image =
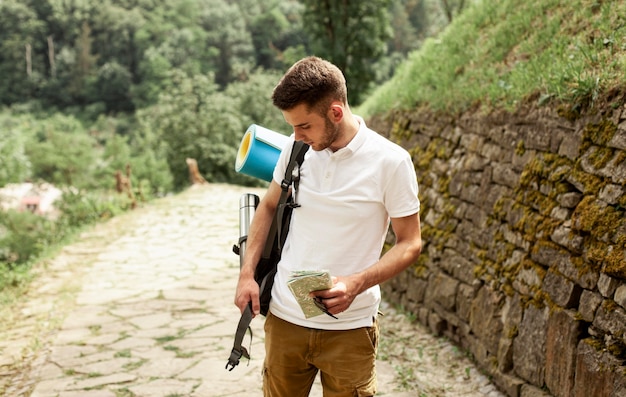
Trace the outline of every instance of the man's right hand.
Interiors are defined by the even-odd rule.
[[[259,286],[253,277],[246,277],[241,275],[238,282],[234,303],[240,310],[242,314],[247,306],[251,301],[252,312],[253,316],[260,314]]]

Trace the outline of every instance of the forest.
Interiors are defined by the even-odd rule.
[[[0,0],[0,183],[0,187],[26,182],[52,184],[63,190],[60,218],[52,220],[25,212],[0,210],[0,287],[20,283],[15,274],[18,267],[70,235],[75,228],[110,217],[135,206],[136,202],[180,191],[190,185],[186,158],[193,158],[206,181],[254,185],[261,182],[235,172],[234,161],[240,140],[247,127],[253,123],[288,134],[280,113],[272,107],[269,97],[281,74],[300,57],[313,54],[329,59],[343,69],[348,82],[350,104],[356,106],[374,89],[392,77],[396,67],[428,37],[441,30],[468,5],[464,0],[375,0],[369,1],[255,0]],[[129,196],[114,194],[120,175],[128,182]]]
[[[183,188],[187,183],[185,157],[196,158],[203,174],[210,181],[246,182],[231,169],[235,149],[244,129],[252,122],[280,131],[284,126],[279,114],[267,103],[271,89],[285,68],[304,55],[315,54],[331,60],[345,71],[349,86],[351,104],[357,105],[372,87],[390,78],[396,65],[435,27],[445,24],[443,6],[457,12],[464,2],[413,0],[382,0],[363,2],[272,0],[109,0],[98,2],[83,0],[1,0],[0,11],[0,105],[4,106],[0,115],[0,149],[4,167],[0,174],[0,185],[31,179],[90,189],[112,186],[112,173],[130,162],[134,177],[146,192],[162,193]]]

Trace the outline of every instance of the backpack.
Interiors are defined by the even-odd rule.
[[[290,194],[289,190],[293,183],[293,190],[297,192],[300,176],[300,166],[304,160],[304,156],[309,146],[300,141],[295,141],[292,150],[289,162],[285,172],[284,178],[281,183],[281,193],[274,218],[260,259],[257,265],[254,278],[259,285],[260,313],[264,316],[268,315],[271,293],[277,264],[280,260],[282,249],[288,233],[291,216],[293,209],[299,207],[294,197]],[[238,324],[235,336],[234,345],[225,368],[231,371],[238,365],[241,357],[250,358],[249,352],[242,344],[246,331],[250,331],[252,337],[250,325],[252,318],[251,301],[242,314]],[[243,255],[240,249],[248,236],[242,236],[239,240],[239,246],[235,245],[232,250],[238,255]],[[258,204],[257,199],[254,203],[255,209]]]

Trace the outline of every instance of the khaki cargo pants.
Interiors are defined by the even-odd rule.
[[[378,339],[378,325],[376,321],[373,326],[342,331],[331,331],[307,328],[292,324],[268,313],[265,323],[265,341],[266,355],[263,372],[263,388],[265,397],[307,397],[317,374],[320,370],[324,397],[365,397],[374,396],[376,391],[376,378],[375,367]]]

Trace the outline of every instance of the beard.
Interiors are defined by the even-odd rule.
[[[317,151],[321,151],[330,147],[341,135],[340,130],[340,126],[335,124],[327,117],[325,120],[325,131],[320,143],[313,146],[313,150]]]

